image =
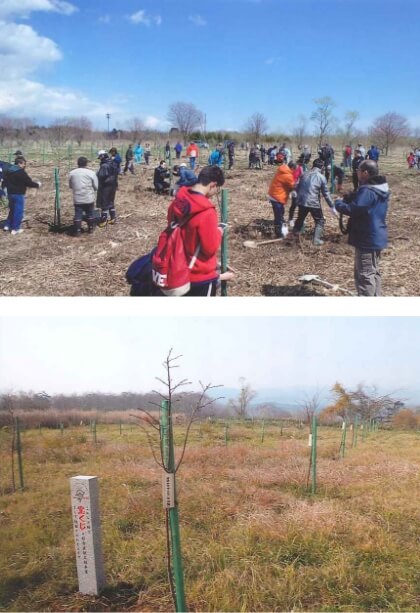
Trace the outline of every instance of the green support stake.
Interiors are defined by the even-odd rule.
[[[312,418],[312,433],[311,456],[312,479],[311,490],[312,495],[316,494],[317,484],[316,480],[317,478],[317,419],[315,413]]]
[[[97,443],[97,435],[96,424],[96,420],[94,420],[92,426],[93,439],[95,446]]]
[[[174,506],[168,509],[171,547],[172,555],[172,563],[175,588],[176,612],[187,612],[185,596],[182,558],[180,536],[178,509],[178,504],[176,490],[174,446],[173,435],[172,415],[170,409],[169,402],[165,400],[161,402],[161,425],[164,465],[167,473],[173,474],[174,492]]]
[[[262,423],[261,439],[261,443],[264,443],[265,427],[265,420],[263,420]]]
[[[54,225],[59,228],[61,228],[61,215],[60,196],[59,173],[59,169],[54,167],[55,185],[55,200],[54,221]]]
[[[346,443],[347,424],[344,420],[342,428],[342,438],[340,448],[340,454],[343,459],[345,455]]]
[[[365,442],[366,438],[367,429],[367,425],[365,421],[361,426],[362,430],[362,442]]]
[[[330,190],[331,194],[334,194],[335,190],[334,170],[334,158],[332,158],[331,163],[331,178],[330,176],[331,184],[331,188]]]
[[[223,235],[221,247],[221,272],[223,273],[227,271],[228,263],[228,229],[226,225]],[[228,189],[222,189],[221,214],[221,222],[227,224],[228,222]],[[221,287],[221,295],[227,297],[227,282],[222,280]]]
[[[225,423],[224,432],[224,443],[226,447],[228,443],[228,427],[229,427],[227,423]]]
[[[122,434],[122,422],[120,419],[119,424],[119,431],[121,437]]]
[[[358,430],[358,418],[359,417],[355,416],[354,420],[353,429],[354,427],[353,432],[352,447],[356,447],[357,446]]]
[[[64,431],[64,427],[63,423],[60,423],[60,428],[61,434],[63,437]]]
[[[18,460],[18,465],[20,485],[20,489],[23,491],[24,487],[23,462],[22,455],[21,434],[20,427],[20,422],[17,416],[15,421],[16,437],[16,448]]]

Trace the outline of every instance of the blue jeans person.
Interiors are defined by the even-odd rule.
[[[283,204],[273,199],[269,199],[272,206],[274,214],[275,236],[281,239],[282,235],[282,228],[284,221],[284,214],[285,208]]]
[[[23,219],[24,211],[25,195],[20,195],[8,194],[9,206],[9,212],[8,219],[6,225],[9,226],[10,230],[19,230]]]
[[[190,166],[193,171],[195,168],[196,161],[196,157],[190,157]]]

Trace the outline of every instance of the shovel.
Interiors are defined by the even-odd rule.
[[[299,277],[299,281],[306,283],[311,282],[317,283],[323,286],[331,289],[334,291],[340,291],[348,295],[354,296],[355,294],[345,288],[340,287],[339,285],[330,283],[322,279],[317,275],[313,275],[307,274]]]
[[[248,248],[252,248],[254,249],[258,247],[258,246],[270,244],[279,242],[283,240],[283,236],[282,238],[279,238],[263,241],[247,240],[243,242],[243,246]]]

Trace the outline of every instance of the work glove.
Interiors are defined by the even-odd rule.
[[[41,181],[37,181],[39,189],[41,187],[42,185]]]

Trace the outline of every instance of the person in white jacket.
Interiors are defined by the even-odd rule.
[[[88,227],[88,233],[92,233],[94,229],[94,208],[96,197],[96,193],[98,189],[98,179],[96,173],[87,167],[88,162],[87,158],[82,156],[77,159],[78,167],[69,173],[69,186],[73,193],[73,200],[75,209],[74,224],[74,232],[75,236],[80,236],[82,223],[83,214],[85,214]]]

